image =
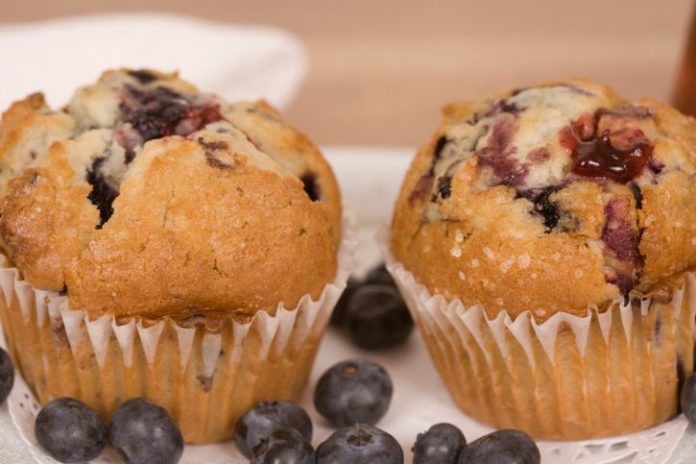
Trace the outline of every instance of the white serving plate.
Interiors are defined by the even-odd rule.
[[[327,368],[337,361],[354,357],[366,358],[383,364],[393,377],[395,393],[389,412],[378,425],[394,435],[405,450],[407,464],[411,462],[411,447],[416,435],[435,423],[445,421],[453,423],[461,427],[469,441],[489,432],[490,428],[465,416],[453,404],[438,377],[419,336],[416,332],[403,347],[383,353],[373,353],[362,351],[352,346],[336,331],[330,330],[320,350],[310,382],[302,400],[315,424],[314,446],[324,440],[332,431],[316,412],[312,404],[312,391],[317,379]],[[325,151],[339,178],[346,206],[355,212],[360,226],[357,272],[362,273],[381,259],[374,237],[376,231],[389,221],[392,205],[413,152],[409,149],[344,148],[332,147]],[[686,429],[686,420],[681,417],[653,429],[622,437],[578,442],[539,442],[543,464],[658,463],[680,464],[694,461],[696,454],[696,430],[692,427]],[[55,462],[36,448],[31,426],[35,408],[30,392],[19,378],[8,404],[0,408],[0,463],[22,464]],[[232,464],[247,464],[231,442],[212,445],[187,447],[181,463]],[[111,450],[95,462],[103,463],[120,462]]]

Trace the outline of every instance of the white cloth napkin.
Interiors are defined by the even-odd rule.
[[[103,70],[121,66],[154,68],[166,71],[179,70],[183,78],[193,83],[203,91],[213,92],[231,100],[265,98],[280,108],[286,106],[295,94],[306,72],[307,66],[304,48],[296,38],[286,32],[270,27],[240,25],[205,21],[176,15],[149,13],[128,13],[74,17],[47,21],[0,26],[0,112],[12,102],[38,90],[44,92],[52,106],[59,107],[66,103],[76,87],[93,82]]]

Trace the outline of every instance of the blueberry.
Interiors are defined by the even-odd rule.
[[[399,444],[394,437],[379,429],[365,424],[357,424],[353,426],[344,428],[335,432],[323,443],[317,448],[316,457],[316,464],[402,464],[404,460],[403,452]]]
[[[85,180],[93,187],[87,197],[93,205],[97,207],[100,215],[100,223],[96,226],[99,230],[109,220],[113,213],[113,203],[120,193],[112,184],[102,170],[102,167],[107,160],[107,157],[99,157],[94,159],[91,166],[86,173]]]
[[[539,451],[535,443],[531,437],[523,432],[516,430],[499,430],[478,439],[467,445],[460,454],[458,464],[539,464],[541,460]]]
[[[413,464],[456,464],[459,456],[462,450],[466,445],[466,440],[460,429],[453,425],[445,423],[440,423],[429,428],[427,432],[418,435],[413,448],[414,456]]]
[[[143,398],[136,398],[124,402],[115,412],[112,417],[109,429],[111,443],[128,464],[173,464],[178,462],[182,456],[184,445],[181,433],[177,425],[165,409],[150,402]]]
[[[309,171],[305,171],[301,176],[300,174],[300,179],[303,183],[305,192],[311,201],[317,201],[321,199],[321,191],[319,183],[317,181],[317,176],[315,172]]]
[[[14,383],[14,367],[12,361],[6,351],[0,348],[0,405],[5,402],[11,391]]]
[[[350,302],[353,293],[360,285],[359,281],[353,277],[350,277],[347,282],[347,286],[338,301],[332,313],[330,322],[332,326],[339,327],[344,326],[348,306]]]
[[[312,447],[300,432],[293,428],[284,428],[275,431],[255,449],[251,459],[250,464],[315,464],[315,453]]]
[[[381,263],[369,271],[366,276],[364,282],[366,284],[378,284],[383,285],[392,286],[396,287],[396,283],[391,275],[388,271],[385,264]]]
[[[324,373],[319,380],[314,393],[314,404],[319,413],[323,416],[335,427],[345,427],[358,423],[375,424],[384,416],[389,407],[393,392],[393,386],[390,376],[383,367],[375,363],[359,360],[350,360],[336,364]]]
[[[35,421],[35,435],[37,440],[50,456],[59,462],[68,463],[74,463],[92,460],[101,454],[107,444],[107,429],[105,423],[96,411],[78,400],[70,398],[58,398],[49,403],[41,409]]]
[[[346,317],[346,325],[351,341],[359,347],[369,350],[378,350],[393,347],[405,342],[413,330],[414,324],[407,307],[398,290],[392,286],[371,284],[359,287],[352,295],[348,306]]]
[[[287,428],[295,428],[308,442],[312,440],[313,428],[311,420],[305,411],[296,403],[288,401],[281,402],[263,402],[259,403],[241,417],[236,424],[234,440],[241,453],[247,458],[251,457],[254,450],[276,430]]]
[[[200,129],[212,122],[218,121],[222,118],[217,105],[194,105],[188,97],[169,88],[161,86],[150,89],[139,88],[126,84],[124,97],[119,106],[124,121],[131,124],[134,129],[140,134],[144,141],[165,137],[175,134],[182,135],[188,135],[192,132]],[[186,132],[182,134],[182,122],[188,123]]]
[[[685,381],[681,389],[680,402],[682,412],[691,423],[696,424],[696,374],[693,374]]]

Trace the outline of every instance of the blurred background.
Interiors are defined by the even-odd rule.
[[[474,96],[510,86],[518,86],[544,80],[585,76],[614,86],[629,99],[649,95],[668,101],[673,97],[679,64],[683,55],[693,5],[691,0],[628,0],[567,2],[552,0],[517,1],[489,0],[439,0],[435,2],[387,0],[305,0],[285,1],[197,0],[193,1],[163,0],[122,0],[116,3],[99,0],[45,1],[3,1],[0,11],[0,25],[95,13],[146,11],[166,11],[215,21],[239,24],[263,24],[281,27],[298,37],[306,47],[309,69],[298,93],[286,111],[292,122],[321,144],[414,146],[426,141],[438,123],[440,108],[448,101]],[[225,52],[215,51],[216,59],[225,60]]]

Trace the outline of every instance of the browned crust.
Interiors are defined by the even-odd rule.
[[[456,124],[461,124],[486,108],[494,99],[512,95],[511,90],[483,100],[450,104],[444,110],[444,120],[429,143],[420,149],[407,172],[396,205],[391,228],[391,251],[430,291],[450,299],[459,298],[467,305],[482,304],[492,318],[504,308],[514,316],[531,309],[539,319],[544,319],[559,311],[584,315],[589,305],[603,305],[620,295],[617,287],[605,281],[605,270],[608,263],[602,255],[601,233],[606,221],[603,208],[607,196],[590,181],[580,181],[556,194],[553,199],[582,220],[579,229],[568,232],[545,234],[543,224],[530,214],[531,203],[523,198],[517,198],[513,187],[499,186],[482,190],[475,157],[469,158],[457,172],[451,183],[451,197],[435,207],[430,206],[430,192],[413,197],[418,185],[427,176],[438,139]],[[624,199],[637,226],[643,230],[640,251],[645,260],[637,290],[646,291],[664,279],[696,265],[696,211],[692,204],[696,194],[695,170],[696,122],[664,104],[646,100],[640,103],[656,115],[639,126],[656,142],[653,157],[675,171],[660,176],[656,184],[643,186],[643,210],[637,209],[629,187],[617,184],[609,188],[612,198]],[[581,81],[572,81],[573,85],[587,86],[600,93],[601,105],[626,103],[609,89]],[[437,218],[427,218],[437,207]],[[536,130],[531,125],[517,130]]]
[[[316,176],[321,194],[321,204],[328,215],[333,228],[332,232],[337,242],[340,238],[341,206],[341,198],[339,188],[332,169],[317,147],[306,135],[289,124],[278,111],[265,100],[260,100],[252,104],[226,114],[226,115],[236,127],[245,132],[252,142],[258,146],[261,151],[267,153],[283,166],[298,177],[306,173],[312,173]]]
[[[21,100],[15,102],[4,112],[0,121],[0,193],[4,190],[7,183],[13,176],[20,174],[24,168],[44,155],[53,141],[69,137],[72,133],[74,126],[72,119],[62,112],[51,112],[42,93],[34,93]]]
[[[230,105],[232,111],[224,117],[245,133],[251,142],[270,158],[262,169],[253,160],[260,155],[247,152],[244,144],[224,143],[207,146],[196,133],[187,138],[175,136],[149,142],[130,166],[109,221],[99,230],[99,212],[87,197],[92,189],[76,161],[90,155],[79,145],[82,135],[74,140],[57,140],[28,168],[5,156],[16,146],[23,133],[52,133],[43,123],[49,112],[39,93],[17,103],[5,113],[0,130],[0,158],[17,169],[0,201],[0,230],[5,252],[34,287],[58,291],[67,288],[72,308],[85,308],[93,318],[107,312],[122,318],[130,316],[162,317],[172,314],[184,317],[206,311],[233,312],[243,319],[261,308],[273,313],[278,303],[293,308],[306,293],[316,298],[335,275],[341,231],[341,199],[332,169],[309,139],[287,124],[276,110],[264,102]],[[307,171],[314,176],[321,192],[320,201],[311,201],[298,177]],[[193,91],[193,87],[171,75],[160,76],[181,91]],[[60,120],[67,118],[70,129],[75,125],[67,114],[60,113]],[[215,132],[203,131],[202,136],[216,138]],[[106,80],[119,71],[111,71],[101,77]]]
[[[696,208],[694,204],[696,197],[696,120],[683,115],[668,105],[649,99],[642,102],[656,115],[656,124],[662,136],[654,151],[663,155],[665,162],[678,163],[683,169],[666,173],[657,184],[643,187],[643,207],[639,215],[640,226],[644,229],[640,246],[641,253],[645,258],[643,272],[647,284],[653,285],[685,269],[696,267]]]
[[[114,205],[114,216],[92,238],[66,276],[71,302],[76,307],[88,308],[90,312],[110,312],[121,316],[138,314],[157,317],[170,312],[194,310],[236,310],[252,313],[260,308],[273,312],[277,303],[284,302],[287,307],[293,307],[304,293],[317,297],[325,284],[331,281],[336,271],[336,242],[322,205],[311,203],[297,179],[256,168],[242,159],[229,161],[233,169],[223,171],[205,163],[205,150],[196,143],[172,138],[148,144],[136,162],[152,160],[146,170],[136,172],[122,184],[121,193]]]

